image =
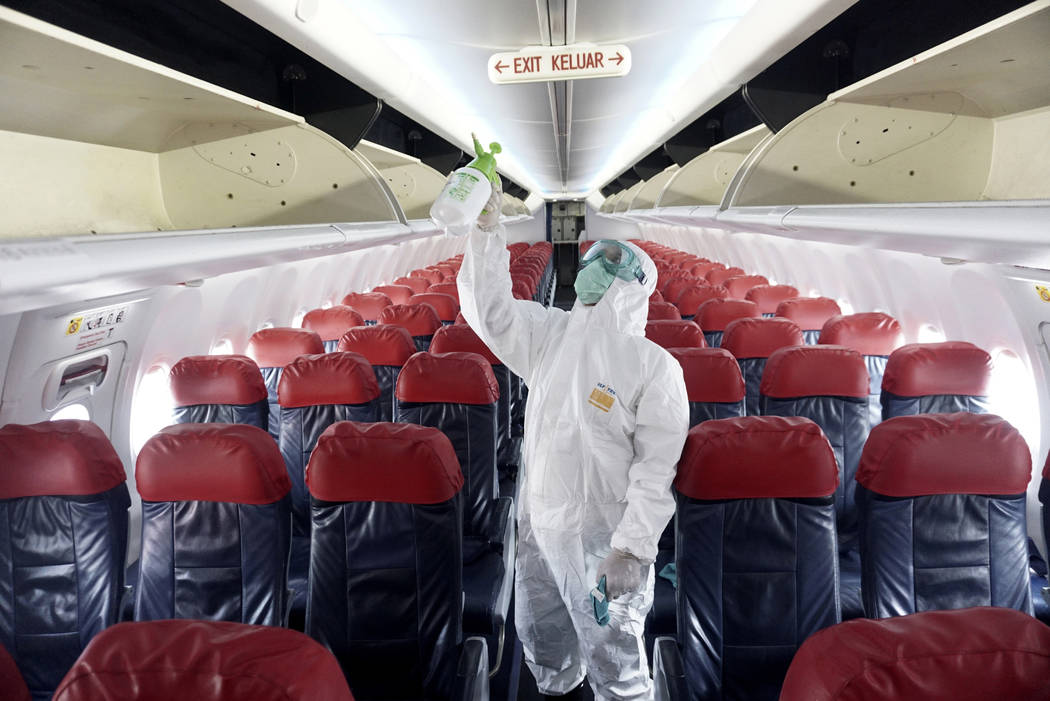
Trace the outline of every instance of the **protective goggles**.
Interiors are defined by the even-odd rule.
[[[635,253],[627,246],[617,241],[611,240],[599,240],[594,243],[580,259],[580,270],[597,260],[601,260],[601,264],[608,273],[627,282],[637,280],[644,285],[646,279],[641,263]]]

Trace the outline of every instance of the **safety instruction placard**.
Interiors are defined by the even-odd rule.
[[[573,44],[562,46],[536,46],[526,47],[516,52],[504,52],[493,54],[488,61],[488,75],[491,82],[501,84],[624,76],[629,73],[631,66],[631,51],[624,45]]]
[[[75,313],[63,318],[62,322],[63,334],[74,343],[73,351],[83,351],[110,342],[123,324],[127,323],[131,303],[126,303],[103,308]]]

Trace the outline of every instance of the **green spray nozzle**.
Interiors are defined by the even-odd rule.
[[[471,161],[468,166],[476,169],[485,174],[491,182],[496,183],[500,180],[496,170],[496,165],[495,154],[499,153],[503,150],[498,142],[492,142],[489,146],[490,152],[485,152],[483,146],[476,136],[472,133],[473,142],[476,158]]]

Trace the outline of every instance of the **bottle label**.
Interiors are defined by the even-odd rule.
[[[480,180],[469,173],[458,173],[451,182],[447,193],[448,197],[461,202],[465,201]]]

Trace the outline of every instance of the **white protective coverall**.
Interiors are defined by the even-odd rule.
[[[541,693],[561,696],[580,684],[586,675],[597,699],[645,699],[653,697],[643,640],[644,621],[653,599],[653,566],[648,566],[642,590],[610,601],[610,623],[602,628],[596,623],[590,597],[599,565],[614,547],[650,563],[656,558],[658,539],[676,508],[670,488],[688,429],[688,403],[682,370],[672,355],[644,337],[649,298],[658,280],[654,263],[641,249],[628,243],[642,262],[646,282],[615,280],[597,304],[588,307],[577,301],[571,312],[513,299],[503,226],[492,232],[472,230],[457,281],[463,316],[497,357],[528,384],[529,394],[526,410],[518,525],[515,622],[527,661]]]

